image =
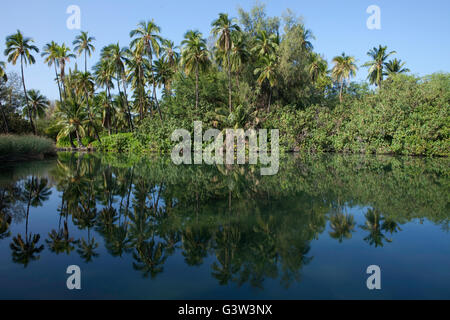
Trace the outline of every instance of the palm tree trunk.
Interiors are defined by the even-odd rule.
[[[123,75],[122,78],[122,83],[124,90],[124,94],[125,104],[127,108],[128,114],[128,120],[131,132],[132,131],[134,131],[134,126],[132,120],[130,107],[128,103],[126,88],[126,85],[125,80]],[[119,85],[119,89],[120,91],[120,87]]]
[[[339,97],[340,101],[340,103],[342,103],[342,97],[343,87],[344,81],[341,82]]]
[[[7,134],[9,133],[8,124],[4,109],[2,105],[1,104],[0,102],[0,107],[2,114],[3,119],[5,127],[5,133]]]
[[[229,111],[231,114],[232,110],[232,89],[231,72],[230,58],[230,54],[229,49],[227,55],[228,65],[228,69],[229,87]]]
[[[86,101],[88,114],[89,116],[89,120],[93,128],[94,128],[95,137],[101,144],[101,140],[98,133],[97,128],[96,128],[92,118],[91,109],[90,111],[89,99],[88,92],[89,91],[85,90]]]
[[[85,73],[87,73],[87,51],[86,50],[84,51],[85,57]]]
[[[161,122],[163,121],[162,115],[159,104],[156,94],[156,84],[155,79],[152,71],[151,73],[152,77],[153,89],[153,95],[157,108]]]
[[[80,135],[78,131],[78,129],[76,129],[76,137],[78,144],[79,147],[85,147],[82,142]]]
[[[196,66],[196,104],[195,106],[196,110],[198,109],[199,97],[199,85],[198,87],[199,78],[198,63]]]
[[[58,72],[57,71],[56,62],[55,60],[53,61],[54,65],[56,78],[58,87],[59,93],[60,102],[62,103],[62,99],[61,86],[60,84]]]
[[[29,107],[28,95],[27,94],[25,82],[24,78],[23,61],[23,55],[21,55],[21,72],[23,87],[26,101],[26,105],[28,110],[28,115],[30,120],[30,124],[32,129],[34,133],[34,135],[37,135],[36,129],[34,125],[31,113],[31,109]]]

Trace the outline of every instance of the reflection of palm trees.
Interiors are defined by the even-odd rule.
[[[68,228],[67,221],[64,221],[63,229],[57,230],[59,231],[53,230],[49,233],[49,239],[46,240],[46,242],[49,247],[50,251],[58,254],[64,252],[69,255],[74,249],[74,245],[79,242],[72,237],[70,237]]]
[[[387,232],[389,232],[392,236],[392,234],[402,230],[398,224],[399,223],[395,222],[392,218],[385,218],[385,219],[382,225],[382,229]]]
[[[164,247],[162,243],[156,243],[154,239],[149,240],[151,241],[146,241],[137,246],[136,250],[133,253],[133,258],[138,262],[133,262],[133,267],[134,269],[142,272],[144,277],[148,277],[149,275],[153,278],[158,274],[163,271],[163,265],[167,258]]]
[[[13,261],[16,263],[23,264],[25,268],[30,261],[38,260],[41,257],[38,254],[44,249],[44,245],[37,246],[40,239],[40,234],[35,234],[25,235],[25,242],[22,238],[20,234],[13,238],[13,242],[10,245],[12,252]]]
[[[10,236],[11,234],[9,228],[12,219],[10,215],[6,214],[7,213],[0,212],[0,240],[4,239]]]
[[[387,242],[391,242],[391,240],[387,239],[383,233],[382,234],[382,229],[381,224],[384,219],[380,213],[375,209],[369,209],[365,215],[366,221],[365,225],[360,227],[364,230],[369,231],[369,235],[363,239],[371,245],[375,245],[375,247],[383,247],[383,240],[386,240]]]
[[[340,212],[330,217],[330,227],[334,230],[329,232],[329,234],[333,239],[337,239],[341,243],[345,239],[350,239],[352,236],[352,232],[354,232],[355,224],[353,215],[348,215]]]
[[[241,233],[238,226],[232,226],[226,225],[217,233],[216,240],[216,246],[215,250],[217,261],[213,263],[212,267],[213,271],[212,273],[213,277],[218,279],[220,285],[226,285],[231,279],[233,275],[238,272],[240,268],[240,264],[237,260],[237,250],[238,250],[241,238]]]
[[[209,247],[209,243],[211,238],[211,235],[207,229],[203,227],[194,227],[188,226],[182,233],[183,252],[182,253],[185,258],[186,263],[191,266],[197,266],[202,264],[203,258],[207,256],[207,251]]]
[[[20,234],[13,238],[13,242],[10,245],[14,262],[24,264],[25,268],[30,261],[37,260],[41,257],[36,255],[44,249],[44,245],[38,246],[40,238],[39,234],[32,234],[28,235],[28,225],[30,209],[30,206],[36,207],[41,206],[44,201],[48,200],[51,193],[50,189],[47,186],[47,179],[39,179],[33,176],[33,177],[26,181],[24,185],[24,189],[22,197],[22,200],[27,201],[26,220],[25,235],[24,240]]]
[[[95,249],[97,249],[99,245],[96,241],[95,243],[95,238],[90,239],[90,237],[88,233],[88,238],[86,241],[83,237],[79,243],[77,252],[83,260],[87,263],[92,261],[92,259],[99,256],[99,254],[95,252]]]

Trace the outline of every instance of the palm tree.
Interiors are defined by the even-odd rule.
[[[131,85],[134,91],[134,95],[136,96],[138,100],[136,104],[139,108],[140,120],[142,120],[144,116],[144,110],[146,101],[145,94],[145,75],[147,71],[150,67],[148,60],[144,58],[143,54],[144,50],[143,42],[138,42],[132,50],[127,50],[127,54],[125,60],[127,66],[129,71],[127,80],[131,82]]]
[[[95,40],[95,38],[88,35],[88,32],[81,31],[80,35],[77,36],[73,42],[74,47],[74,51],[76,51],[79,56],[84,52],[85,62],[85,72],[87,72],[87,56],[88,54],[90,58],[95,49],[93,43]]]
[[[351,56],[347,56],[343,52],[342,55],[334,57],[333,60],[334,66],[332,70],[332,76],[340,85],[340,89],[339,94],[340,102],[342,102],[342,94],[344,85],[346,80],[348,81],[351,77],[355,76],[357,68],[355,62],[355,58]]]
[[[263,84],[266,80],[269,84],[269,94],[267,111],[270,112],[270,108],[272,93],[272,89],[276,84],[276,73],[277,63],[274,56],[263,56],[260,61],[260,66],[254,70],[254,74],[259,76],[257,80],[258,84],[262,87]]]
[[[102,125],[108,129],[108,134],[111,134],[112,115],[111,114],[112,106],[111,91],[114,87],[113,80],[114,70],[112,64],[105,60],[106,59],[101,59],[94,67],[94,72],[96,85],[107,90],[99,94],[96,98],[96,102],[102,106],[103,112],[103,118]]]
[[[196,94],[196,101],[195,108],[198,109],[199,97],[199,90],[198,86],[199,76],[199,71],[204,70],[209,66],[210,62],[209,56],[207,48],[206,41],[202,36],[202,34],[198,31],[191,30],[185,33],[184,39],[181,43],[183,47],[182,52],[182,64],[184,67],[186,75],[189,75],[193,72],[195,72]]]
[[[239,26],[234,23],[235,19],[229,19],[228,14],[220,13],[218,18],[212,22],[212,34],[217,38],[216,47],[223,51],[226,55],[228,71],[229,85],[229,108],[230,114],[232,111],[232,94],[231,71],[231,65],[230,58],[232,46],[232,33],[241,31]]]
[[[151,64],[153,59],[153,53],[157,57],[159,56],[160,48],[160,43],[162,39],[159,35],[160,31],[161,31],[160,27],[155,24],[154,20],[148,22],[142,21],[138,24],[138,28],[130,32],[130,36],[131,38],[135,37],[130,44],[131,47],[135,47],[138,42],[141,42],[143,45]],[[153,98],[156,104],[159,114],[161,120],[162,122],[162,116],[158,101],[156,94],[156,81],[152,70],[150,70],[151,81],[153,88]]]
[[[29,101],[29,105],[22,110],[26,114],[31,114],[32,118],[36,123],[37,117],[42,118],[44,115],[46,110],[49,106],[50,105],[50,101],[37,90],[29,90],[28,93]],[[31,108],[31,110],[27,109]]]
[[[43,49],[42,52],[41,56],[45,58],[44,62],[48,64],[49,67],[54,66],[57,84],[58,85],[60,101],[61,101],[62,97],[60,81],[57,68],[58,62],[58,49],[59,45],[55,42],[53,41],[51,42],[46,44]]]
[[[236,75],[236,84],[239,88],[239,75],[242,70],[245,63],[250,60],[250,53],[248,50],[248,46],[247,39],[241,31],[240,33],[233,33],[232,35],[233,37],[231,53],[230,57],[231,69]]]
[[[83,127],[88,117],[81,103],[77,97],[70,97],[64,101],[64,104],[60,104],[58,110],[57,115],[59,119],[58,125],[62,127],[62,128],[57,137],[58,141],[62,137],[66,136],[70,137],[72,133],[75,133],[77,139],[78,145],[84,147],[81,139],[85,132]]]
[[[384,64],[386,71],[384,74],[385,75],[390,76],[394,74],[397,74],[410,72],[410,69],[404,67],[406,63],[407,62],[403,62],[399,59],[395,58],[395,59],[389,61]]]
[[[369,69],[368,73],[368,78],[371,84],[374,84],[380,88],[382,84],[384,74],[384,70],[386,59],[391,55],[397,53],[394,51],[390,51],[392,52],[387,53],[387,46],[382,46],[380,44],[378,48],[375,47],[366,54],[372,58],[372,60],[365,63],[362,67],[368,67]]]
[[[123,90],[124,98],[125,103],[128,114],[128,122],[130,130],[134,132],[134,126],[132,120],[131,112],[130,107],[128,102],[127,91],[127,71],[125,67],[127,51],[127,48],[121,48],[118,42],[117,44],[112,44],[106,47],[102,51],[102,58],[112,65],[114,72],[115,70],[117,83],[119,95],[123,95],[120,88],[120,81],[122,81]]]
[[[0,61],[0,79],[1,79],[5,82],[7,82],[8,79],[7,76],[5,69],[5,63],[2,61]],[[5,110],[3,108],[0,101],[0,107],[2,114],[3,119],[5,126],[5,133],[8,133],[9,131],[8,126],[8,122],[6,118]]]
[[[300,40],[303,50],[307,51],[311,51],[313,50],[313,46],[311,42],[310,43],[310,39],[312,39],[314,40],[315,38],[311,30],[310,29],[306,29],[304,25],[300,23],[299,28],[300,26],[301,35]]]
[[[77,81],[78,89],[84,94],[90,126],[94,128],[95,138],[100,142],[102,141],[101,140],[94,122],[91,108],[89,102],[89,100],[92,95],[94,91],[94,79],[92,75],[88,72],[84,72],[84,73],[81,72],[77,74]]]
[[[171,88],[171,84],[173,77],[175,73],[173,69],[170,65],[165,59],[161,58],[160,58],[153,63],[153,70],[155,77],[156,82],[159,86],[163,85],[164,92],[170,92]]]
[[[270,34],[265,30],[259,30],[256,36],[254,46],[251,51],[261,57],[264,56],[270,55],[274,55],[279,45],[279,40],[278,36],[274,34]]]
[[[327,74],[328,66],[327,62],[320,55],[316,53],[312,52],[310,58],[310,64],[308,70],[311,77],[311,79],[315,84],[319,78]]]
[[[40,52],[38,48],[32,44],[34,40],[28,37],[24,37],[20,30],[17,30],[17,33],[11,35],[6,38],[6,48],[3,55],[8,56],[8,61],[14,65],[15,65],[20,56],[21,68],[21,73],[24,93],[26,102],[26,106],[28,106],[28,97],[25,83],[23,65],[31,64],[35,64],[35,59],[32,53],[33,51],[37,53]],[[33,122],[31,112],[28,115],[31,127],[35,135],[37,134],[36,128]],[[31,110],[29,108],[29,113]]]
[[[165,38],[162,42],[162,56],[160,56],[164,59],[165,63],[166,61],[175,73],[177,70],[178,65],[180,57],[180,53],[175,50],[179,50],[179,47],[174,45],[174,42],[166,39]]]
[[[60,78],[63,85],[64,97],[67,98],[66,86],[65,79],[65,69],[66,63],[70,62],[71,57],[72,58],[76,58],[77,57],[73,54],[69,52],[72,51],[63,43],[62,45],[57,48],[57,62],[60,68]]]

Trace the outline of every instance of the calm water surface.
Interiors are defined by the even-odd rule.
[[[109,156],[61,153],[57,160],[0,165],[0,298],[46,298],[69,299],[77,298],[186,299],[329,299],[356,298],[368,299],[441,298],[450,299],[450,161],[446,159],[429,159],[353,156],[287,157],[283,158],[278,175],[261,177],[259,168],[248,166],[174,166],[168,158],[124,158]],[[66,267],[77,264],[82,270],[82,290],[69,291],[66,287]],[[382,290],[369,291],[366,286],[368,265],[381,266]]]

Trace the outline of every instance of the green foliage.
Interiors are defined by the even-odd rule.
[[[367,93],[361,96],[346,96],[343,103],[333,108],[318,106],[311,106],[302,111],[287,107],[278,109],[275,113],[271,114],[265,126],[280,129],[281,145],[289,150],[298,150],[318,152],[328,151],[354,153],[406,154],[411,155],[444,156],[450,156],[450,74],[436,74],[422,79],[404,75],[393,75],[384,85],[378,93]]]
[[[20,136],[16,135],[0,135],[0,154],[2,158],[14,157],[17,156],[26,156],[49,155],[55,153],[55,148],[54,144],[52,140],[44,137],[29,135]]]

